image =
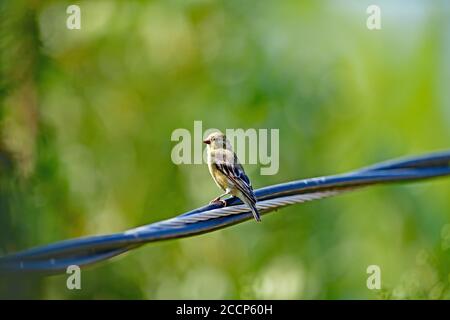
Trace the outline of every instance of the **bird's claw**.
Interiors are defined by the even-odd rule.
[[[225,207],[227,203],[226,202],[226,201],[222,199],[217,198],[212,200],[211,199],[210,204],[216,204],[221,203],[223,207]]]

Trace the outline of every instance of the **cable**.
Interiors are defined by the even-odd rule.
[[[182,238],[209,232],[230,226],[253,218],[252,214],[247,206],[235,197],[226,200],[227,204],[224,208],[219,204],[210,204],[169,219],[114,234],[94,236],[68,240],[47,245],[0,257],[0,269],[2,273],[15,272],[27,272],[42,274],[64,273],[69,265],[85,266],[109,259],[147,243],[170,239]],[[311,201],[333,196],[367,186],[376,184],[418,180],[450,175],[450,151],[446,151],[422,156],[388,161],[344,174],[299,180],[266,187],[256,190],[255,194],[258,200],[257,207],[262,215],[289,205]]]

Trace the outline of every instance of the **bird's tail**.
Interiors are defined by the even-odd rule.
[[[261,220],[260,215],[258,211],[255,203],[249,200],[244,197],[245,201],[244,201],[250,208],[253,214],[254,218],[257,222],[261,222]]]

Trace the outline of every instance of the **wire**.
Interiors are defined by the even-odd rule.
[[[114,234],[94,236],[74,239],[47,245],[0,257],[0,269],[1,273],[18,272],[28,272],[42,274],[64,273],[69,265],[85,266],[109,259],[147,243],[170,239],[182,238],[204,233],[210,232],[252,219],[252,214],[247,206],[235,197],[226,200],[227,205],[223,207],[219,204],[212,204],[187,212],[176,217]],[[289,205],[311,201],[333,196],[367,186],[376,184],[418,180],[450,175],[450,150],[417,157],[388,161],[344,174],[299,180],[266,187],[256,190],[255,194],[258,200],[257,207],[262,215]]]

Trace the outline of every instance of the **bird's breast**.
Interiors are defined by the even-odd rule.
[[[209,162],[208,165],[210,173],[218,187],[224,190],[228,189],[230,187],[230,183],[231,183],[227,177],[218,170],[214,164],[214,163]]]

